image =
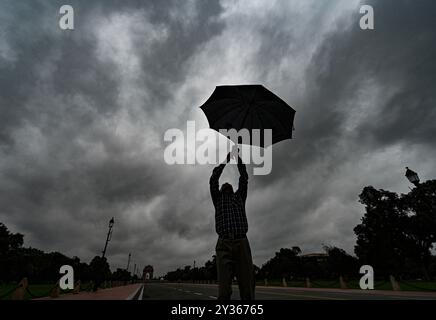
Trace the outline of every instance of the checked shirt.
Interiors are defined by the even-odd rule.
[[[240,174],[238,190],[232,194],[224,194],[219,189],[219,179],[224,169],[225,163],[215,167],[210,178],[210,190],[215,210],[215,227],[218,235],[223,238],[230,238],[232,239],[245,237],[248,230],[248,226],[245,208],[245,204],[247,196],[248,176],[245,165],[240,160],[237,165]]]

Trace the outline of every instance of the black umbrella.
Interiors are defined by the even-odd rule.
[[[272,129],[272,144],[287,139],[291,139],[292,135],[295,110],[273,93],[261,85],[236,85],[234,86],[217,86],[213,93],[209,98],[201,107],[207,118],[211,128],[219,132],[220,129],[235,129],[239,131],[244,128],[250,131],[254,129],[259,129],[262,137],[265,129]],[[250,144],[264,147],[268,147],[262,140],[253,142],[252,136],[250,134]],[[241,141],[233,141],[237,144]]]

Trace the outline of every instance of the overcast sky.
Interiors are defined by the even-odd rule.
[[[375,9],[375,31],[359,29],[360,0],[204,1],[68,1],[75,10],[75,31],[64,31],[59,28],[59,9],[66,1],[2,0],[0,5],[0,220],[12,230],[25,234],[25,245],[78,257],[87,262],[103,249],[109,218],[115,217],[115,225],[107,256],[112,268],[126,267],[128,252],[137,265],[152,264],[158,274],[189,264],[203,265],[213,255],[217,237],[214,226],[214,211],[207,186],[213,165],[167,165],[163,158],[165,131],[170,128],[186,129],[186,120],[196,120],[197,129],[209,127],[200,107],[218,84],[263,84],[296,109],[294,139],[274,145],[272,173],[266,176],[250,176],[246,209],[249,222],[249,236],[255,264],[261,265],[282,247],[300,246],[304,253],[321,252],[323,244],[339,246],[352,253],[355,241],[354,230],[365,210],[357,201],[363,187],[369,185],[398,192],[408,192],[409,185],[404,175],[406,165],[417,171],[423,180],[436,178],[436,2],[431,0],[367,0]],[[236,168],[228,167],[220,181],[237,181]]]

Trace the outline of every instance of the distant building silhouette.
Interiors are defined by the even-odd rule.
[[[149,265],[148,265],[144,267],[143,272],[143,280],[149,280],[153,279],[153,273],[154,271],[153,266]]]
[[[307,254],[301,255],[302,258],[308,260],[319,262],[323,262],[323,261],[327,260],[328,256],[328,254],[324,253],[311,253]]]

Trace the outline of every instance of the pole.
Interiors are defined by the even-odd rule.
[[[108,243],[111,239],[113,224],[114,221],[113,218],[112,218],[109,224],[109,229],[108,231],[106,240],[103,252],[102,253],[102,258],[104,258],[106,253]]]
[[[128,261],[126,270],[128,271],[129,269],[131,257],[131,253],[129,253],[128,257]]]

